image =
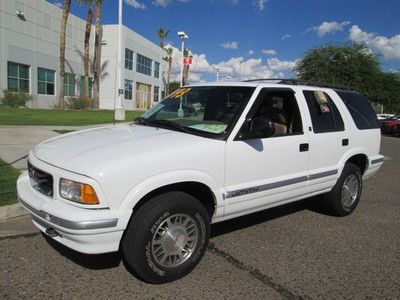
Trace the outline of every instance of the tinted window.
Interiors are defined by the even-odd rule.
[[[336,106],[330,97],[325,93],[323,93],[328,101],[325,108],[326,109],[322,109],[316,98],[314,91],[303,91],[308,106],[312,121],[313,127],[313,131],[316,133],[343,131],[344,129],[344,124],[340,114]]]
[[[350,113],[358,129],[364,129],[379,128],[379,123],[378,123],[376,115],[371,106],[365,98],[360,94],[354,92],[342,91],[336,90],[337,93],[343,101]]]

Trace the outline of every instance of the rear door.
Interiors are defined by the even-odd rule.
[[[269,118],[276,123],[277,133],[271,137],[252,139],[238,139],[239,133],[234,133],[228,140],[226,146],[225,193],[226,204],[225,209],[225,216],[237,216],[289,201],[304,194],[304,189],[307,185],[307,168],[309,155],[308,148],[308,136],[305,132],[302,118],[305,109],[298,103],[294,89],[277,89],[265,88],[261,90],[251,108],[242,120],[242,127],[247,125],[255,117],[260,117],[266,106],[269,110]]]
[[[314,89],[310,88],[302,91],[302,95],[307,103],[309,123],[310,158],[308,167],[309,171],[309,180],[308,193],[318,192],[332,187],[335,183],[339,175],[339,163],[344,154],[349,149],[349,137],[342,117],[334,101],[328,90],[320,89]]]

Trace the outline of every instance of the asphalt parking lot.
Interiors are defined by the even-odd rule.
[[[365,181],[363,196],[357,209],[350,217],[338,218],[326,215],[319,205],[318,198],[310,199],[226,222],[213,225],[209,249],[198,267],[186,277],[176,282],[163,285],[152,285],[141,282],[131,275],[125,267],[118,253],[93,256],[83,255],[69,250],[37,233],[14,237],[0,238],[0,299],[30,298],[100,298],[201,298],[268,299],[291,298],[347,298],[400,298],[400,138],[382,136],[381,152],[386,156],[384,166],[378,174]]]

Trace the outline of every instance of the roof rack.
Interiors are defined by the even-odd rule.
[[[278,84],[293,85],[300,85],[313,86],[320,87],[337,89],[346,90],[352,90],[349,86],[347,87],[345,86],[335,85],[324,83],[312,81],[303,80],[295,79],[291,79],[271,78],[265,78],[261,79],[257,79],[245,80],[242,82],[258,82],[269,81],[269,82],[273,81]]]

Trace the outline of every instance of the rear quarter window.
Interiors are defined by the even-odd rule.
[[[379,128],[379,124],[376,115],[371,106],[368,102],[365,97],[358,93],[354,92],[336,90],[336,92],[344,103],[351,115],[358,129],[362,130],[369,129]]]

